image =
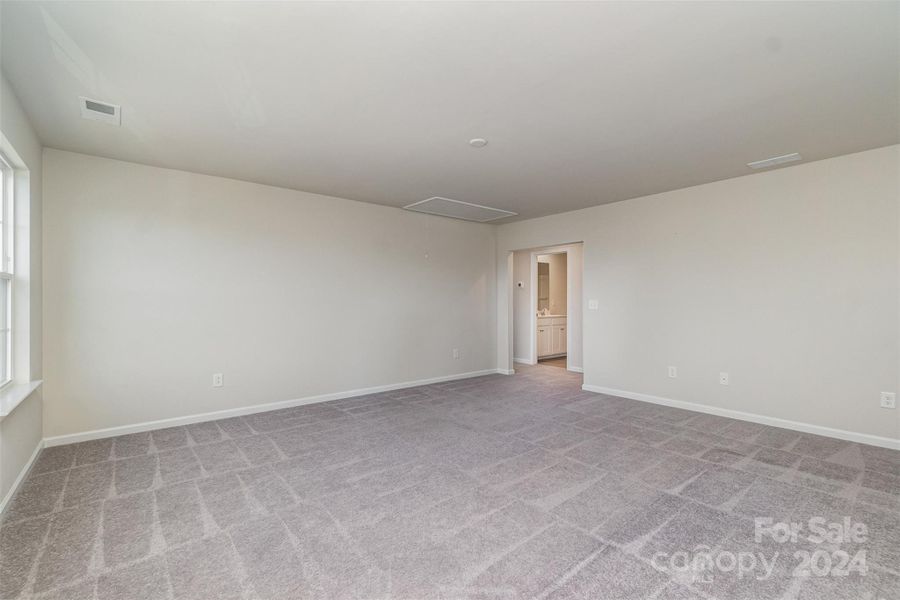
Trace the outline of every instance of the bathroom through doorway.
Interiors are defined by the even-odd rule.
[[[567,368],[568,311],[567,292],[568,284],[567,251],[535,255],[537,285],[533,286],[535,296],[535,332],[536,356],[539,364]]]

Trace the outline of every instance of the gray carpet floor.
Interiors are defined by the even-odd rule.
[[[517,375],[485,377],[45,449],[5,513],[0,530],[0,598],[142,599],[445,598],[512,599],[779,598],[826,599],[900,598],[900,452],[581,391],[581,376],[554,367],[519,367]],[[814,543],[807,529],[785,544],[753,537],[756,516],[803,523],[813,515],[840,522],[845,516],[868,527],[866,541]],[[664,559],[700,548],[717,558],[748,552],[781,555],[768,578],[719,567],[689,572]],[[794,551],[865,551],[867,575],[797,575]]]

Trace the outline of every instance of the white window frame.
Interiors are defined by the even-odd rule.
[[[8,281],[7,288],[6,311],[6,327],[0,330],[0,343],[6,344],[6,362],[5,377],[0,377],[0,390],[12,383],[13,379],[13,305],[15,280],[14,273],[14,229],[15,171],[7,157],[0,153],[0,175],[3,179],[2,194],[0,201],[0,224],[2,243],[0,249],[0,278]]]

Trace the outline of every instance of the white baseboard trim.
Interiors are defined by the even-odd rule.
[[[896,439],[860,433],[751,413],[690,402],[671,399],[652,395],[585,384],[581,388],[589,391],[672,407],[741,420],[808,433],[840,439],[864,444],[900,450],[900,439]]]
[[[44,446],[44,441],[40,440],[36,446],[31,456],[24,466],[0,503],[0,516],[2,514],[13,497],[21,484],[25,479],[41,450]]]
[[[507,374],[498,369],[482,370],[386,385],[377,386],[270,403],[164,419],[45,438],[43,444],[49,447],[99,439],[169,427],[178,426],[293,407],[330,401],[401,389],[495,374]]]
[[[506,375],[514,375],[516,370],[512,369],[499,369],[499,368],[495,371],[499,374]]]
[[[571,366],[567,366],[567,370],[573,372],[579,373],[583,373],[583,368],[581,367]]]
[[[517,363],[531,365],[535,364],[534,362],[528,359],[522,358],[518,358],[514,357],[513,359],[514,363]]]

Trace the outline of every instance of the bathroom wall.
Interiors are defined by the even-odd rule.
[[[550,281],[549,284],[549,310],[551,314],[559,315],[563,315],[567,314],[567,256],[564,252],[559,254],[551,254],[539,256],[539,261],[543,259],[549,264]]]

